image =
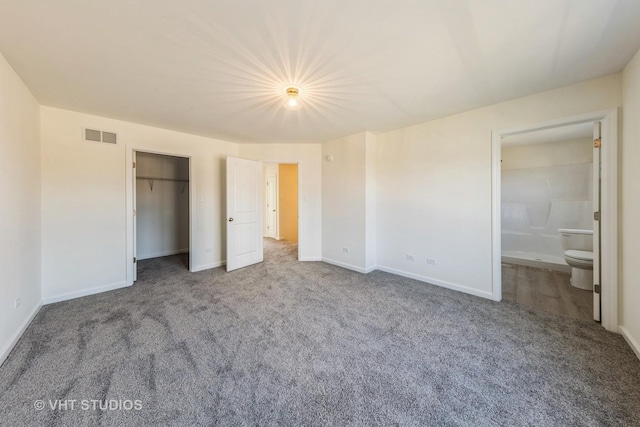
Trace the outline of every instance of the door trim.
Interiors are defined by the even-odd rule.
[[[501,141],[503,137],[528,132],[575,124],[600,121],[602,126],[601,168],[601,254],[601,321],[604,328],[613,332],[618,332],[618,142],[618,109],[614,108],[570,117],[499,130],[492,131],[492,293],[492,300],[501,301],[502,297],[501,253]]]
[[[189,249],[189,271],[194,272],[193,266],[194,258],[193,236],[196,205],[195,194],[196,184],[194,179],[193,164],[193,159],[191,154],[186,152],[167,150],[160,150],[153,148],[135,145],[126,145],[125,166],[125,196],[126,244],[125,259],[126,283],[132,286],[136,266],[133,262],[133,248],[135,236],[133,234],[133,195],[134,171],[132,167],[134,152],[140,152],[186,158],[189,160]]]
[[[280,211],[278,195],[278,175],[269,175],[265,177],[265,181],[266,181],[263,185],[267,184],[266,196],[265,201],[266,216],[267,228],[269,225],[269,206],[267,205],[270,197],[268,187],[269,179],[273,178],[274,183],[274,187],[273,191],[275,192],[274,196],[276,213],[275,218],[275,225],[274,230],[267,229],[266,237],[275,239],[279,241],[279,217]]]

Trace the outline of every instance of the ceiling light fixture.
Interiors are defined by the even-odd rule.
[[[295,87],[287,87],[283,96],[283,105],[286,109],[291,110],[299,110],[302,106],[302,100],[299,95],[300,93],[299,89]]]

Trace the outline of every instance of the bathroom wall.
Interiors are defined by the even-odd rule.
[[[557,232],[558,228],[573,228],[592,229],[592,142],[590,137],[586,138],[540,144],[502,146],[502,208],[502,257],[531,259],[559,265],[558,269],[566,269],[562,249]]]

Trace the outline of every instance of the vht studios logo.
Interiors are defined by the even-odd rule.
[[[34,408],[39,411],[47,409],[54,411],[69,411],[80,410],[87,411],[91,410],[96,411],[119,411],[142,410],[142,401],[138,400],[122,400],[110,399],[106,400],[92,399],[84,399],[80,400],[76,399],[57,399],[55,400],[38,400],[34,401]]]

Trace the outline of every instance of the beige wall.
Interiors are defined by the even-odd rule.
[[[193,236],[191,257],[194,270],[220,266],[225,260],[224,240],[225,218],[224,203],[225,162],[227,155],[238,156],[238,144],[48,107],[41,108],[42,170],[42,241],[43,297],[46,303],[103,291],[128,285],[127,270],[131,265],[127,248],[131,237],[127,235],[129,216],[127,210],[127,185],[131,183],[131,165],[126,162],[134,148],[143,151],[191,157],[192,179],[190,183],[194,196],[191,202]],[[119,145],[86,142],[81,139],[82,126],[118,133]]]
[[[368,132],[365,135],[365,207],[366,211],[365,226],[365,271],[371,271],[375,269],[377,264],[377,232],[376,228],[377,208],[376,179],[376,136]]]
[[[366,132],[356,134],[324,143],[322,147],[322,216],[323,233],[322,237],[323,245],[322,255],[324,261],[358,271],[364,271],[366,264],[366,156]]]
[[[0,240],[0,364],[4,361],[26,327],[41,305],[41,214],[40,158],[39,118],[40,110],[38,102],[0,53]],[[16,309],[15,302],[19,297],[21,302]]]
[[[376,165],[377,207],[377,261],[379,268],[439,285],[490,298],[492,297],[492,245],[491,241],[492,187],[492,131],[527,125],[615,107],[621,105],[622,82],[620,73],[609,76],[533,95],[382,134],[376,136],[377,158]],[[406,260],[406,254],[415,255],[415,261]],[[426,264],[427,257],[436,260],[435,264]]]
[[[623,75],[623,107],[622,118],[623,126],[622,145],[620,154],[621,164],[621,217],[620,226],[621,280],[622,286],[620,292],[620,327],[621,331],[640,357],[640,208],[640,50],[625,69]]]
[[[324,143],[322,147],[322,161],[323,257],[323,261],[361,272],[368,272],[376,269],[376,165],[375,136],[368,132],[362,132],[353,135]]]
[[[279,237],[285,240],[294,242],[298,241],[298,164],[279,164],[278,169],[279,229]]]

